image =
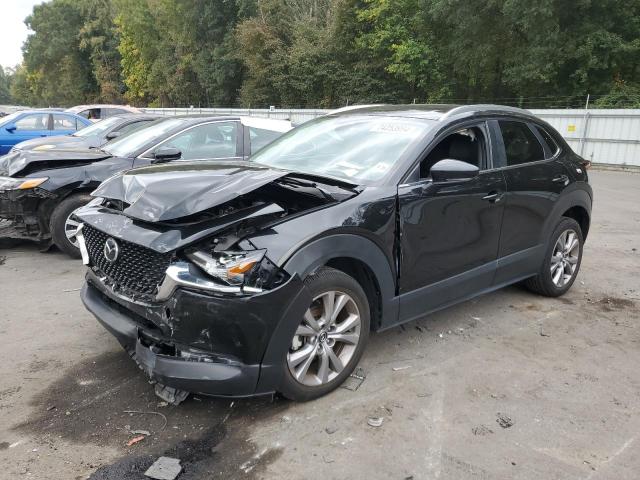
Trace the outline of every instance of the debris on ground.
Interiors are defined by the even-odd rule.
[[[430,393],[421,393],[417,394],[418,399],[419,398],[423,398],[430,397],[433,395]]]
[[[285,416],[282,417],[281,420],[282,423],[291,423],[291,417],[285,415]]]
[[[368,425],[372,427],[381,427],[384,421],[384,417],[369,417],[367,421]]]
[[[161,456],[145,471],[144,475],[155,480],[174,480],[179,475],[182,470],[179,459]]]
[[[418,325],[416,325],[415,328],[422,333],[426,332],[425,331],[425,330],[422,326]]]
[[[139,435],[150,436],[151,434],[149,431],[145,430],[130,430],[130,433],[135,435]]]
[[[154,385],[155,393],[158,397],[172,405],[178,405],[184,401],[189,395],[189,392],[164,385],[157,383]]]
[[[399,371],[411,368],[411,366],[410,365],[406,365],[408,366],[395,367],[391,370],[395,371]]]
[[[488,426],[484,425],[479,425],[472,428],[472,433],[477,436],[483,436],[494,433]]]
[[[334,426],[330,427],[326,427],[325,429],[325,432],[330,435],[338,431],[338,428]]]
[[[126,445],[129,447],[134,445],[144,440],[145,438],[145,436],[143,435],[139,435],[129,440]]]
[[[56,408],[56,406],[54,405],[49,405],[46,410],[49,411],[50,411]]]
[[[352,391],[356,391],[362,384],[366,378],[366,373],[362,367],[358,367],[344,382],[340,387]]]
[[[64,289],[63,292],[65,293],[76,292],[81,290],[81,288],[76,288],[74,289]]]
[[[508,416],[504,414],[502,414],[498,412],[496,422],[503,428],[509,428],[514,425],[515,422]]]
[[[268,450],[267,447],[260,452],[255,455],[249,460],[243,463],[240,467],[240,468],[244,473],[248,473],[255,468],[258,464],[260,460]]]
[[[160,429],[160,432],[164,430],[167,424],[167,419],[165,415],[161,413],[152,411],[144,411],[130,410],[126,410],[122,412],[124,413],[133,414],[150,415],[154,415],[159,416],[163,419],[164,423]]]

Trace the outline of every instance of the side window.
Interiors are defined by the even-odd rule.
[[[198,159],[228,158],[237,156],[237,122],[216,122],[197,126],[177,135],[173,138],[159,145],[158,148],[172,147],[176,148],[182,152],[181,160]]]
[[[75,118],[60,114],[53,114],[53,130],[64,130],[69,131],[69,130],[73,131],[77,130],[77,122]]]
[[[151,121],[152,120],[146,120],[144,121],[134,122],[123,126],[116,130],[120,133],[120,137],[148,125]]]
[[[44,113],[42,114],[35,114],[27,115],[19,119],[15,123],[16,131],[29,131],[48,130],[48,124],[49,114]]]
[[[125,114],[130,113],[126,110],[117,108],[107,108],[102,110],[106,113],[105,114],[104,117],[107,118],[116,115]]]
[[[479,127],[468,127],[451,133],[441,140],[437,144],[421,162],[420,167],[420,178],[430,178],[430,168],[442,159],[453,159],[462,161],[476,166],[481,169],[487,169],[487,141],[483,130]]]
[[[91,108],[93,109],[89,109],[78,112],[78,115],[80,115],[90,120],[100,120],[101,118],[101,109],[99,108]]]
[[[514,121],[498,121],[501,130],[505,149],[507,166],[519,165],[545,159],[543,147],[534,134],[526,123]]]
[[[547,145],[552,157],[556,155],[559,149],[559,147],[557,143],[549,133],[545,129],[541,127],[536,125],[535,127]]]
[[[279,137],[283,133],[274,131],[252,127],[249,127],[249,131],[251,148],[251,153],[253,154]]]

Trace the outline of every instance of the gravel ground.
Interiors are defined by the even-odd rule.
[[[343,388],[319,400],[303,404],[268,398],[235,401],[194,397],[177,407],[162,405],[141,372],[82,306],[77,293],[82,283],[82,266],[57,252],[40,253],[34,245],[22,244],[0,250],[0,329],[3,351],[0,367],[0,478],[85,479],[136,479],[160,455],[180,458],[184,469],[179,480],[208,478],[375,479],[636,479],[640,470],[640,327],[640,208],[640,174],[593,170],[591,177],[597,199],[580,275],[571,291],[561,299],[545,299],[513,286],[372,337],[361,366],[367,377],[356,391]],[[146,430],[151,434],[130,447],[131,430]],[[384,419],[378,428],[366,423],[371,416]]]

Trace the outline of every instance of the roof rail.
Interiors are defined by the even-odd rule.
[[[470,105],[465,105],[454,108],[441,117],[441,121],[453,116],[464,113],[482,111],[484,112],[495,111],[517,113],[529,116],[534,116],[531,112],[527,110],[515,107],[491,104],[474,104]]]

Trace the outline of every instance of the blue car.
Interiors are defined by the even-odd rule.
[[[4,155],[8,153],[15,144],[35,138],[54,136],[67,135],[71,134],[87,126],[92,124],[90,120],[78,115],[66,112],[61,112],[46,110],[26,110],[14,113],[0,119],[0,155]]]

